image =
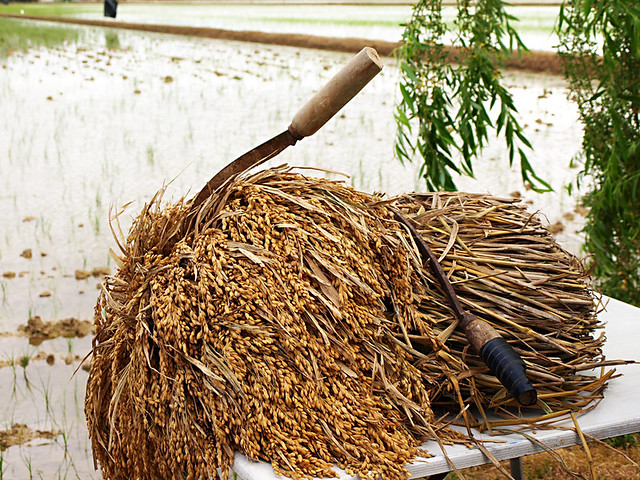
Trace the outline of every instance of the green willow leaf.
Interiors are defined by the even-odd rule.
[[[453,174],[473,176],[473,163],[489,141],[489,132],[493,131],[505,141],[511,163],[517,149],[532,148],[515,116],[517,112],[512,97],[502,84],[499,69],[516,48],[518,53],[527,49],[513,25],[518,20],[506,10],[507,3],[502,0],[458,0],[455,20],[450,25],[443,21],[441,0],[418,0],[403,33],[403,42],[397,53],[400,66],[400,97],[397,107],[396,123],[398,130],[415,139],[418,153],[422,158],[421,173],[428,188],[456,190]],[[548,185],[536,176],[529,165],[525,169],[521,164],[522,180],[546,190]],[[445,39],[453,39],[461,60],[452,65],[447,62],[448,50],[444,44]],[[402,161],[404,149],[397,147],[396,151]],[[413,132],[409,126],[415,121],[419,127]],[[499,112],[495,121],[494,108]]]
[[[640,6],[637,1],[621,0],[609,0],[602,2],[587,0],[565,0],[557,28],[560,41],[559,54],[563,61],[566,75],[571,91],[570,98],[576,102],[584,130],[581,157],[582,169],[577,176],[576,185],[581,183],[589,189],[583,201],[590,208],[584,229],[585,237],[585,250],[597,258],[593,270],[603,292],[624,301],[640,306],[640,221],[637,213],[640,209],[639,179],[640,175],[640,158],[638,154],[640,142],[640,83],[637,76],[640,71]],[[602,44],[598,46],[597,38],[602,38]]]

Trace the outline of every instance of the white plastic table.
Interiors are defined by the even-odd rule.
[[[580,428],[584,434],[600,439],[640,432],[640,365],[634,364],[614,367],[622,376],[609,380],[603,399],[597,407],[577,418]],[[600,314],[600,319],[606,323],[605,328],[607,339],[604,349],[607,359],[640,360],[640,309],[613,299],[608,299],[606,310]],[[519,434],[498,435],[492,437],[473,432],[478,439],[491,439],[485,446],[498,460],[511,460],[512,472],[517,480],[519,476],[518,461],[521,457],[541,452],[540,446]],[[407,466],[412,478],[427,477],[452,470],[436,442],[431,441],[423,444],[423,448],[436,456],[428,458],[417,458]],[[548,447],[554,449],[576,445],[581,442],[575,432],[561,427],[574,427],[571,419],[556,423],[557,427],[551,430],[524,431]],[[233,469],[242,480],[280,480],[268,463],[250,461],[243,455],[236,452]],[[478,449],[457,445],[445,448],[449,459],[460,469],[489,463],[489,459]],[[356,478],[336,468],[339,478],[344,480]]]

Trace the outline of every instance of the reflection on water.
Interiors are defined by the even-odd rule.
[[[105,44],[106,48],[111,49],[120,49],[121,46],[117,30],[109,29],[105,29],[104,33],[105,39]]]
[[[130,204],[114,226],[115,232],[125,236],[132,218],[160,187],[168,183],[166,198],[176,198],[198,191],[207,180],[229,161],[286,128],[297,108],[351,57],[336,53],[126,32],[80,29],[84,33],[78,45],[11,55],[0,70],[0,242],[0,366],[0,430],[15,422],[65,432],[52,440],[36,440],[31,446],[13,447],[2,453],[7,478],[23,478],[29,464],[49,478],[60,473],[85,478],[100,478],[93,470],[82,409],[86,374],[82,369],[71,376],[90,347],[90,338],[47,340],[35,348],[13,333],[36,314],[46,321],[68,318],[91,319],[101,277],[77,274],[98,267],[115,269],[107,251],[116,247],[108,221]],[[485,160],[477,167],[477,180],[461,179],[459,185],[465,190],[507,195],[516,190],[553,222],[562,221],[566,227],[563,242],[576,251],[580,240],[574,232],[581,218],[562,187],[575,173],[566,167],[580,144],[580,129],[574,109],[565,101],[565,85],[559,78],[516,74],[507,76],[528,135],[536,150],[529,156],[537,172],[554,186],[556,193],[540,197],[521,188],[518,169],[508,169],[505,151],[500,145],[485,151]],[[401,166],[393,157],[393,106],[398,71],[390,59],[382,73],[335,118],[320,131],[271,161],[271,165],[286,163],[342,171],[352,176],[345,180],[361,190],[395,194],[424,188],[417,177],[418,165]],[[26,357],[34,359],[23,369],[16,360]],[[51,353],[56,359],[51,367],[45,360]]]

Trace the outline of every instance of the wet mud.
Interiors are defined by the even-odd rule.
[[[22,336],[28,336],[30,345],[38,346],[44,341],[60,337],[69,338],[83,337],[93,332],[93,322],[86,320],[79,320],[75,318],[69,318],[51,322],[46,322],[42,320],[40,316],[32,316],[25,325],[18,326],[18,333]]]
[[[25,444],[36,439],[45,439],[49,440],[54,438],[61,433],[45,430],[33,430],[28,426],[24,424],[15,423],[8,429],[4,430],[0,430],[0,452],[12,446]]]

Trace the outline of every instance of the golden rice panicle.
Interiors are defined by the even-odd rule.
[[[409,345],[397,335],[409,330],[433,337],[430,324],[415,314],[420,297],[418,273],[407,255],[396,255],[403,238],[389,229],[390,215],[383,207],[368,207],[377,199],[334,182],[308,178],[275,169],[233,183],[219,197],[210,200],[199,224],[172,246],[166,237],[184,226],[187,207],[181,203],[163,209],[155,205],[145,208],[130,231],[119,273],[107,282],[96,308],[94,357],[87,390],[86,411],[95,456],[106,478],[206,478],[226,475],[235,451],[271,462],[276,471],[297,478],[332,476],[334,463],[367,479],[383,473],[388,478],[407,478],[404,464],[417,454],[417,448],[434,417],[429,404],[429,384],[412,362]],[[432,340],[434,350],[441,344]]]

